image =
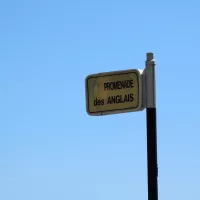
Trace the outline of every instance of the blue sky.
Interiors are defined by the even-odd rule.
[[[65,1],[39,0],[19,1],[8,0],[0,2],[0,92],[0,199],[5,200],[109,200],[113,199],[118,200],[147,199],[146,127],[146,111],[100,117],[91,117],[86,114],[85,101],[85,77],[89,74],[116,70],[133,69],[141,69],[145,67],[146,52],[151,51],[155,53],[157,65],[156,73],[157,79],[157,107],[158,141],[159,183],[159,199],[166,200],[180,199],[184,200],[200,198],[200,148],[199,123],[200,103],[199,87],[200,83],[199,76],[200,71],[199,64],[200,29],[199,22],[200,17],[198,1],[156,1],[106,0],[98,1],[84,0]]]

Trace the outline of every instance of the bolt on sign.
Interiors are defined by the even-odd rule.
[[[86,107],[88,115],[102,115],[120,113],[128,112],[139,111],[144,109],[144,105],[142,75],[142,71],[134,69],[132,70],[126,70],[120,71],[110,72],[95,74],[90,75],[86,77],[85,85],[86,87]]]

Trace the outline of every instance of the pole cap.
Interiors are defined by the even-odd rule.
[[[148,61],[150,61],[154,59],[154,54],[152,52],[148,52],[147,54],[146,52],[147,60]]]

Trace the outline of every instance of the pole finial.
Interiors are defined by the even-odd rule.
[[[150,61],[154,59],[154,54],[152,52],[148,52],[146,55],[147,57],[147,61]]]

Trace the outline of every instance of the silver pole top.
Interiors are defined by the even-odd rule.
[[[148,52],[146,55],[147,57],[147,61],[150,61],[154,59],[154,54],[152,52]]]

